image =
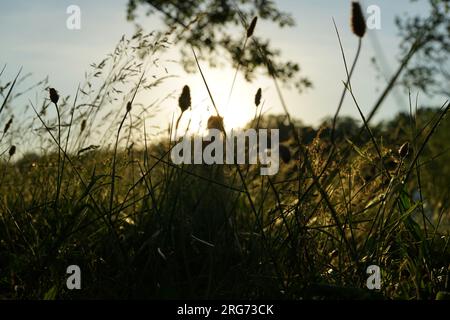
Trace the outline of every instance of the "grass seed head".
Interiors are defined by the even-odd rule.
[[[16,152],[16,146],[14,145],[12,145],[9,150],[9,156],[12,157]]]
[[[81,123],[81,127],[80,132],[83,132],[85,130],[86,126],[86,121],[84,118]]]
[[[257,21],[257,17],[254,17],[249,26],[247,30],[247,38],[249,38],[253,35],[256,25]]]
[[[366,30],[366,24],[365,20],[361,6],[359,2],[353,1],[352,3],[352,7],[351,24],[352,32],[357,36],[361,38],[364,37]]]
[[[183,88],[183,89],[178,101],[179,102],[179,106],[182,112],[186,111],[191,105],[191,99],[190,90],[189,86],[185,85]]]
[[[3,131],[3,135],[5,135],[8,131],[11,125],[12,125],[13,120],[12,116],[9,121],[6,124]]]
[[[50,99],[52,103],[57,104],[59,99],[59,95],[57,91],[55,90],[57,89],[51,88],[49,90]]]
[[[207,125],[207,129],[216,129],[222,131],[224,131],[223,117],[217,116],[211,116],[208,120]]]
[[[256,107],[260,107],[258,106],[260,105],[262,96],[262,92],[261,88],[259,88],[255,96],[255,103]]]
[[[403,159],[409,154],[409,151],[410,147],[409,142],[404,143],[401,147],[400,147],[398,152],[400,157]]]

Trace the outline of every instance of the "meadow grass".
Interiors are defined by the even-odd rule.
[[[432,148],[434,135],[438,135],[450,105],[446,103],[427,118],[412,106],[408,120],[402,124],[403,134],[394,137],[390,131],[370,124],[362,111],[351,87],[351,78],[356,66],[364,33],[357,16],[353,26],[359,42],[356,58],[349,71],[341,45],[347,76],[336,114],[331,123],[316,130],[299,127],[287,111],[270,59],[265,57],[286,114],[277,117],[261,115],[264,95],[260,89],[255,94],[255,117],[247,126],[258,128],[280,128],[282,168],[277,176],[260,176],[258,165],[174,165],[169,157],[181,116],[190,106],[190,88],[184,87],[178,100],[181,114],[166,136],[149,140],[145,123],[149,108],[133,103],[137,93],[157,86],[165,77],[150,82],[145,73],[147,67],[134,58],[144,50],[151,55],[168,44],[167,38],[152,40],[151,36],[140,33],[131,40],[122,39],[113,54],[93,67],[95,71],[85,84],[77,89],[75,97],[60,97],[58,92],[50,90],[50,101],[45,98],[40,111],[35,103],[28,101],[33,113],[29,127],[38,128],[42,153],[17,156],[14,135],[27,130],[11,120],[12,93],[19,75],[10,84],[0,110],[0,118],[5,124],[0,143],[2,159],[0,165],[0,299],[69,299],[90,298],[201,299],[224,298],[259,299],[432,299],[449,291],[448,191],[436,190],[428,162],[441,155]],[[351,96],[363,124],[347,132],[338,115],[346,95]],[[82,290],[67,290],[65,269],[72,264],[80,266],[82,273]],[[366,287],[368,265],[379,265],[382,271],[382,288],[371,292]],[[245,43],[255,40],[255,18],[246,29]],[[89,144],[89,136],[114,137],[102,141],[102,146]],[[375,108],[375,112],[393,86],[391,80]],[[56,107],[56,119],[45,113],[51,102]],[[217,108],[210,125],[218,119],[225,135],[222,119]],[[103,111],[111,102],[122,106],[109,112]],[[98,119],[107,120],[108,125],[98,129]],[[105,76],[97,87],[91,83],[101,75]],[[204,75],[193,47],[197,68]],[[134,54],[125,54],[131,46]]]

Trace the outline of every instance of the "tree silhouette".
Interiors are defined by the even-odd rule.
[[[397,17],[396,22],[403,40],[400,47],[405,54],[414,43],[416,46],[416,52],[412,60],[406,69],[403,78],[403,85],[409,89],[413,87],[417,88],[430,95],[435,94],[450,96],[450,90],[448,86],[450,79],[450,0],[427,0],[430,10],[428,14],[424,15]],[[412,3],[418,0],[411,0]]]
[[[177,42],[181,48],[182,63],[186,71],[193,72],[197,69],[191,50],[191,46],[200,51],[202,60],[208,61],[211,67],[216,67],[222,65],[221,56],[234,66],[243,66],[241,70],[248,81],[254,80],[257,70],[263,70],[268,76],[274,76],[286,84],[294,84],[299,91],[312,86],[307,78],[299,76],[300,70],[299,64],[291,61],[282,61],[280,50],[271,48],[269,39],[254,35],[244,44],[246,36],[245,31],[253,17],[257,16],[259,20],[265,20],[276,24],[281,28],[294,26],[295,22],[291,15],[280,11],[272,0],[129,0],[127,12],[129,21],[134,21],[136,17],[136,12],[141,6],[148,7],[147,15],[152,16],[160,12],[165,26],[162,30],[157,31],[161,34],[176,32]]]

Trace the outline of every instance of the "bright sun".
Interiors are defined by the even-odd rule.
[[[238,75],[230,99],[229,98],[234,71],[229,69],[225,70],[213,70],[209,69],[205,74],[208,85],[216,105],[220,114],[224,119],[224,124],[227,131],[244,127],[250,121],[255,117],[256,109],[254,102],[254,97],[258,87],[254,84],[247,83],[243,78]],[[191,89],[192,103],[192,110],[187,112],[180,124],[181,131],[184,131],[189,123],[189,133],[197,133],[201,134],[205,132],[208,118],[216,113],[206,88],[199,74],[193,77]]]

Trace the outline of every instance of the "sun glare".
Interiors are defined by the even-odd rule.
[[[250,84],[238,75],[230,97],[231,86],[234,74],[234,70],[229,69],[225,70],[220,70],[208,69],[204,72],[211,93],[220,115],[224,118],[224,124],[227,131],[242,128],[255,117],[256,111],[256,107],[254,103],[254,97],[258,88],[256,84]],[[179,127],[179,132],[185,132],[189,124],[188,134],[204,134],[207,130],[206,125],[209,117],[217,114],[207,90],[199,74],[197,74],[192,77],[191,96],[192,94],[192,108],[184,115]]]

